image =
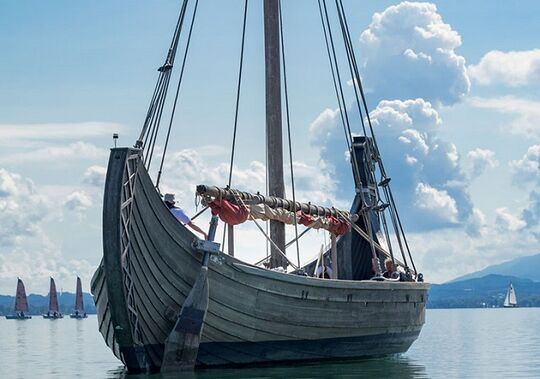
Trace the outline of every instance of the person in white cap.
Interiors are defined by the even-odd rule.
[[[164,195],[164,201],[166,205],[175,218],[182,223],[188,226],[197,232],[203,235],[205,240],[207,239],[207,235],[204,231],[191,221],[191,220],[181,208],[175,206],[175,198],[174,194],[168,193]]]

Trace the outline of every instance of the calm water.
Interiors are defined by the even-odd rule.
[[[406,354],[398,357],[343,363],[250,369],[206,370],[188,374],[181,377],[201,379],[212,378],[392,378],[540,378],[540,308],[516,309],[434,310],[427,310],[427,321],[420,337]],[[122,378],[126,376],[120,362],[113,357],[97,331],[97,321],[94,315],[85,320],[62,319],[53,321],[35,317],[31,320],[21,321],[0,319],[0,377],[11,378]],[[129,379],[140,379],[146,376],[129,376]],[[161,375],[152,375],[149,379],[160,379]]]

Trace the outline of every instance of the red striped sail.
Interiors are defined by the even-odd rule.
[[[84,312],[83,298],[82,287],[81,281],[79,277],[77,277],[76,291],[75,310],[75,311]]]
[[[15,308],[15,312],[28,312],[28,305],[27,298],[24,285],[21,279],[18,279],[17,285],[16,298]]]
[[[49,303],[49,311],[52,312],[57,312],[59,311],[57,295],[56,286],[53,278],[51,276],[50,282]]]

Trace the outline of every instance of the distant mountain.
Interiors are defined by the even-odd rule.
[[[489,266],[485,269],[462,276],[452,280],[451,282],[459,281],[483,277],[490,274],[493,274],[509,276],[513,276],[521,278],[529,279],[533,281],[540,282],[540,254],[529,256],[521,257],[499,264]]]
[[[29,313],[35,315],[47,313],[49,300],[47,296],[31,294],[27,296],[29,307]],[[64,314],[72,313],[75,302],[75,293],[64,292],[58,294],[58,299],[60,312]],[[15,297],[13,296],[0,295],[0,315],[12,314],[14,309]],[[88,314],[92,314],[97,313],[92,295],[88,293],[83,293],[83,298],[85,310]]]
[[[428,308],[458,308],[501,307],[503,303],[510,281],[515,289],[519,307],[540,307],[540,282],[535,282],[531,280],[509,276],[491,274],[483,277],[451,282],[439,285],[432,285],[429,292],[428,303]]]

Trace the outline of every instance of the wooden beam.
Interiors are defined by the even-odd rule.
[[[266,125],[267,158],[269,195],[283,198],[285,194],[283,172],[283,155],[281,99],[280,52],[279,11],[279,0],[264,0],[264,25],[265,47]],[[270,221],[270,237],[281,250],[285,252],[285,228],[282,223],[275,221]],[[270,267],[287,267],[287,262],[279,253],[275,247],[271,245],[271,254]]]
[[[337,279],[338,277],[338,267],[337,250],[336,235],[332,233],[330,233],[331,245],[331,254],[332,268],[332,272],[331,279]]]

